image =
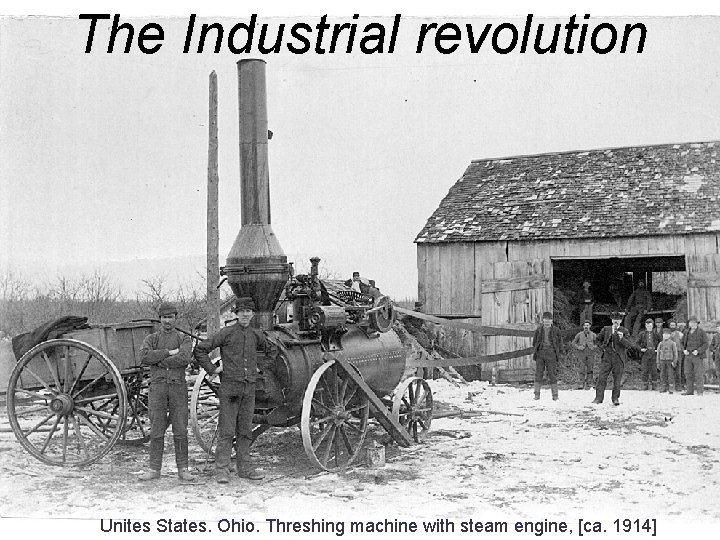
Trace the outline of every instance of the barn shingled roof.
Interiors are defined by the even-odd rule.
[[[450,190],[416,238],[416,243],[584,238],[686,234],[720,231],[720,141],[628,147],[586,151],[577,151],[472,161],[462,177]]]

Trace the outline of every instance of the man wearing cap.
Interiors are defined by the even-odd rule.
[[[654,320],[654,330],[656,342],[658,343],[663,340],[663,336],[664,320],[660,317],[656,317]]]
[[[177,309],[172,303],[162,302],[158,309],[161,327],[160,331],[148,335],[141,346],[140,355],[142,365],[149,366],[151,375],[148,402],[149,417],[151,422],[149,470],[138,477],[143,481],[160,478],[165,436],[168,424],[172,425],[175,456],[179,479],[190,482],[195,478],[188,472],[188,445],[187,426],[189,413],[188,404],[188,394],[185,373],[186,368],[191,360],[191,342],[189,337],[176,330]]]
[[[683,387],[685,382],[684,377],[684,360],[683,347],[682,343],[685,335],[685,322],[681,320],[677,321],[671,319],[670,323],[671,333],[671,339],[676,343],[679,355],[675,373],[676,388],[679,389]]]
[[[636,347],[627,337],[627,330],[620,325],[623,316],[617,312],[611,315],[612,326],[605,326],[598,335],[597,341],[602,352],[602,356],[598,378],[596,384],[596,396],[593,403],[598,404],[603,402],[608,375],[612,372],[613,376],[613,387],[611,396],[613,405],[619,405],[619,400],[622,376],[624,372],[624,367],[627,357],[627,350]]]
[[[593,384],[593,370],[596,346],[595,341],[597,335],[590,330],[591,323],[590,320],[585,320],[583,324],[583,330],[577,333],[573,340],[572,345],[576,349],[577,353],[580,385],[578,389],[592,388]]]
[[[705,354],[709,346],[707,335],[699,326],[699,321],[697,317],[691,316],[688,321],[689,329],[684,336],[682,344],[685,357],[685,367],[686,389],[683,395],[693,395],[696,391],[698,395],[702,395],[704,390]]]
[[[656,347],[663,338],[657,339],[652,317],[645,320],[645,329],[639,334],[637,344],[640,349],[641,355],[641,380],[644,384],[644,390],[654,390],[654,384],[656,379],[657,369]]]
[[[639,280],[637,289],[632,294],[628,300],[625,310],[627,314],[625,320],[625,327],[632,332],[634,337],[638,332],[642,321],[646,313],[651,310],[652,296],[650,292],[646,289],[644,280]]]
[[[660,392],[665,392],[672,393],[672,384],[677,392],[678,388],[674,375],[674,371],[677,365],[677,361],[679,356],[679,351],[676,344],[671,338],[671,328],[663,328],[663,338],[656,347],[657,355],[657,366],[660,373],[660,381],[661,387]]]
[[[544,312],[542,318],[542,323],[535,332],[533,339],[534,355],[534,359],[536,363],[534,393],[534,399],[539,401],[544,372],[547,371],[548,379],[550,383],[553,400],[558,400],[557,371],[558,362],[563,350],[562,337],[558,328],[553,325],[553,315],[549,312]]]
[[[256,357],[258,349],[266,347],[266,338],[261,331],[249,326],[254,314],[255,306],[252,298],[244,297],[236,300],[234,310],[239,318],[237,324],[223,328],[196,346],[194,352],[195,358],[211,378],[220,372],[218,436],[216,455],[216,478],[218,483],[229,483],[229,469],[233,438],[236,442],[237,475],[243,478],[260,481],[265,475],[251,466],[249,452],[252,441],[252,420],[255,403],[255,389],[257,377],[257,361]],[[215,366],[210,360],[209,354],[219,346],[221,354],[221,366]]]

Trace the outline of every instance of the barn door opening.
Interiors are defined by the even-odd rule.
[[[720,254],[709,254],[696,256],[689,255],[686,257],[687,261],[688,282],[687,286],[688,298],[688,315],[696,315],[702,322],[713,321],[720,321]]]
[[[543,311],[551,311],[552,301],[552,269],[550,260],[534,259],[532,260],[481,264],[482,280],[481,300],[483,325],[524,329],[533,329],[539,324]],[[485,353],[489,355],[522,349],[531,346],[531,337],[500,336],[485,336]],[[516,372],[516,378],[520,378],[533,368],[531,356],[526,356],[494,364],[499,369]]]

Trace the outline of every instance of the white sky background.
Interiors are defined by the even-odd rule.
[[[563,25],[572,12],[593,14],[592,23],[610,19],[619,29],[627,22],[643,21],[648,30],[645,51],[641,54],[578,55],[496,54],[489,49],[473,56],[464,41],[457,52],[445,56],[428,49],[419,55],[414,52],[421,19],[404,14],[395,53],[367,56],[359,52],[360,29],[371,20],[361,20],[354,54],[266,55],[270,130],[270,179],[273,228],[288,257],[302,270],[311,254],[324,258],[327,269],[344,276],[358,269],[395,298],[416,297],[417,283],[415,236],[472,159],[593,148],[720,139],[720,18],[659,19],[635,15],[626,20],[605,18],[588,9],[564,10]],[[160,21],[166,33],[162,49],[152,56],[134,52],[106,54],[107,22],[99,25],[92,54],[84,54],[89,22],[69,19],[6,19],[0,22],[0,267],[27,269],[43,260],[39,278],[67,263],[90,267],[109,261],[205,255],[208,75],[214,69],[219,78],[220,172],[220,261],[222,265],[240,226],[236,54],[181,54],[190,7],[174,20],[147,16],[131,19],[137,32],[147,22]],[[246,16],[211,17],[227,30]],[[459,23],[497,24],[505,18],[452,19]],[[515,22],[522,30],[526,8]],[[319,16],[304,18],[314,27]],[[353,12],[368,13],[358,4]]]

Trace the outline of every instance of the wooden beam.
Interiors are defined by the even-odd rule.
[[[207,296],[206,300],[207,334],[211,335],[220,329],[220,293],[218,287],[220,278],[219,269],[219,237],[218,226],[219,186],[218,165],[217,84],[217,77],[215,71],[212,71],[209,78],[209,130],[208,163],[207,212],[207,244],[206,248]]]
[[[396,306],[394,306],[395,311],[400,313],[445,326],[468,330],[479,333],[483,335],[494,336],[512,336],[531,337],[535,334],[533,330],[483,326],[444,319],[423,313],[417,312]]]
[[[534,348],[530,347],[521,350],[511,351],[491,355],[455,358],[448,358],[441,360],[433,358],[429,355],[423,355],[407,365],[410,367],[446,367],[451,366],[458,367],[463,366],[494,363],[521,357],[528,356],[534,353]]]
[[[531,289],[539,289],[544,288],[549,280],[547,276],[543,274],[519,277],[513,277],[483,281],[482,285],[483,293],[502,292]]]

